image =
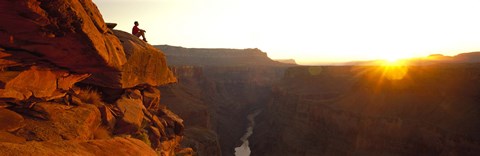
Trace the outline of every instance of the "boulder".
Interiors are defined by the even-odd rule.
[[[110,129],[113,129],[115,125],[116,121],[116,119],[111,110],[111,109],[106,106],[101,106],[100,108],[99,106],[100,113],[101,111],[102,120],[103,124],[108,125],[106,126]]]
[[[17,136],[11,133],[3,131],[0,131],[0,144],[1,142],[16,143],[25,143],[26,141],[26,139],[22,137]]]
[[[197,155],[192,148],[183,148],[181,149],[177,150],[179,151],[175,151],[175,156],[190,156]]]
[[[160,109],[158,114],[160,117],[169,119],[175,122],[176,123],[183,124],[183,119],[182,119],[177,115],[171,111],[167,109]]]
[[[0,72],[0,82],[5,85],[0,91],[0,98],[7,99],[13,99],[19,101],[27,99],[31,97],[47,100],[58,98],[64,96],[67,90],[69,90],[73,85],[73,84],[82,80],[89,76],[88,74],[72,74],[66,71],[62,70],[55,70],[53,69],[33,66],[28,69],[21,71],[8,71]]]
[[[176,155],[176,150],[182,150],[180,149],[179,148],[180,144],[179,144],[182,139],[182,137],[180,136],[175,136],[174,138],[167,140],[161,142],[159,146],[160,146],[157,150],[159,151],[160,155],[162,155],[171,156]]]
[[[145,109],[142,103],[142,99],[131,99],[125,96],[121,97],[118,101],[117,99],[116,105],[119,109],[121,113],[123,113],[119,119],[118,119],[116,124],[115,127],[115,133],[120,134],[124,134],[126,133],[131,134],[136,132],[140,129],[144,116],[143,109]]]
[[[106,71],[99,73],[95,73],[85,81],[88,83],[111,88],[131,88],[140,85],[160,86],[165,84],[177,82],[176,78],[169,69],[166,63],[166,57],[161,51],[134,36],[129,33],[117,30],[112,30],[120,40],[123,46],[127,60],[127,62],[121,67],[119,71]]]
[[[106,23],[107,27],[110,29],[112,29],[117,26],[117,23]]]
[[[31,114],[37,114],[32,116],[37,116],[41,119],[33,118],[27,118],[25,127],[18,130],[18,134],[28,140],[47,141],[74,140],[87,140],[93,137],[93,133],[101,123],[100,111],[93,105],[70,106],[49,102],[42,102],[34,105],[32,108]]]
[[[123,138],[118,137],[111,139],[99,140],[79,141],[75,140],[69,141],[41,142],[32,141],[27,143],[21,144],[6,143],[0,142],[0,155],[74,155],[97,156],[110,156],[108,155],[123,156],[139,155],[144,156],[157,156],[154,150],[142,141],[132,138]]]
[[[143,91],[143,103],[145,107],[146,108],[150,110],[150,109],[155,110],[157,110],[159,106],[160,102],[160,96],[161,98],[160,90],[156,89],[158,88],[149,87]]]
[[[165,131],[166,129],[165,127],[157,116],[153,115],[152,120],[153,125],[157,128],[158,128],[160,136],[159,134],[159,137],[166,136],[167,136]]]
[[[91,0],[78,1],[66,0],[51,1],[31,0],[26,1],[0,1],[0,23],[5,23],[0,26],[0,46],[8,53],[26,52],[54,65],[80,73],[91,73],[109,71],[118,71],[126,62],[125,54],[119,40],[106,25],[98,9]]]
[[[12,132],[19,129],[19,128],[23,127],[25,123],[24,120],[23,116],[17,113],[10,110],[4,108],[0,108],[0,131],[7,131]]]
[[[166,122],[165,129],[167,136],[170,137],[177,135],[183,136],[184,129],[183,118],[182,120],[179,116],[167,109],[160,109],[158,112],[158,116]]]

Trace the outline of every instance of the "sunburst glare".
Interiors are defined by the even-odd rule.
[[[386,60],[381,64],[382,72],[382,77],[391,80],[400,80],[404,78],[407,75],[408,71],[408,66],[406,61],[404,60]]]

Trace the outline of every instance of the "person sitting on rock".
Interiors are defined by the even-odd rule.
[[[143,40],[143,41],[147,42],[145,35],[145,33],[146,31],[142,29],[139,29],[138,26],[139,24],[136,20],[134,23],[134,27],[132,29],[132,34],[138,37],[142,36]]]

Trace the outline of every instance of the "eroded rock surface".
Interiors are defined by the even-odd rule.
[[[80,141],[69,141],[39,142],[33,141],[22,144],[4,143],[0,142],[0,155],[74,155],[97,156],[107,156],[111,155],[128,156],[134,155],[151,156],[157,156],[156,152],[143,142],[137,139],[131,138],[125,138],[115,137],[117,138],[102,140]]]
[[[10,53],[21,52],[40,57],[47,62],[63,68],[67,68],[72,71],[82,73],[91,73],[100,71],[119,70],[123,64],[127,61],[119,40],[105,24],[99,11],[91,0],[80,1],[60,0],[62,1],[30,0],[10,1],[8,0],[0,2],[0,23],[4,23],[0,27],[0,46]]]
[[[183,136],[183,120],[167,109],[165,105],[160,103],[160,91],[155,87],[177,81],[168,68],[163,53],[128,33],[108,28],[95,4],[90,0],[75,1],[71,0],[23,0],[15,1],[7,0],[0,2],[0,80],[0,155],[164,155],[168,156],[179,155],[193,155],[192,149],[179,147]]]
[[[114,88],[131,88],[140,85],[158,86],[176,82],[176,79],[166,65],[166,59],[163,53],[159,50],[135,37],[129,33],[117,30],[113,30],[114,34],[119,38],[124,48],[124,52],[127,59],[126,63],[120,67],[119,71],[106,71],[94,74],[85,82],[105,87]]]
[[[5,71],[0,73],[1,81],[5,86],[0,90],[0,98],[10,100],[10,99],[18,101],[25,100],[31,98],[37,98],[47,100],[49,100],[65,96],[66,92],[76,83],[88,77],[90,74],[71,74],[67,71],[56,69],[33,66],[28,69],[21,71]]]
[[[81,106],[69,106],[57,103],[37,103],[26,114],[36,117],[26,119],[26,126],[18,131],[18,134],[28,140],[45,141],[75,140],[87,140],[93,138],[93,132],[100,126],[101,122],[100,112],[96,106],[90,104]]]
[[[8,109],[4,109],[0,108],[0,131],[7,131],[12,132],[17,130],[24,126],[25,122],[23,116],[15,112]]]

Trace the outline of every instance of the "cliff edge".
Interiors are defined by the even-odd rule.
[[[156,87],[178,81],[166,65],[166,58],[162,52],[125,32],[108,29],[98,9],[91,0],[74,1],[68,0],[51,1],[47,0],[30,0],[10,1],[0,1],[0,64],[0,135],[0,155],[169,155],[193,155],[191,148],[181,148],[179,144],[183,137],[183,120],[160,103],[160,92]]]

